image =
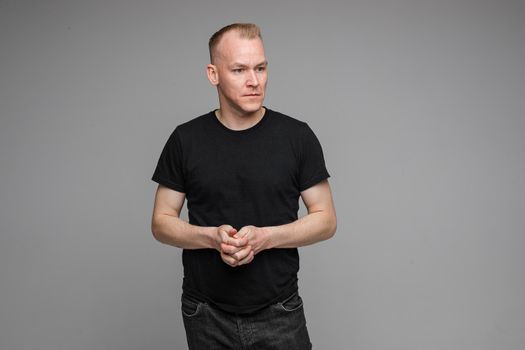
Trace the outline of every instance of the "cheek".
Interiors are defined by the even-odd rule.
[[[240,79],[233,79],[229,81],[228,82],[227,87],[228,91],[232,92],[236,92],[241,90],[243,85],[242,80]]]
[[[231,97],[233,97],[238,94],[239,89],[235,83],[231,81],[228,81],[230,82],[224,84],[222,89],[224,93]]]

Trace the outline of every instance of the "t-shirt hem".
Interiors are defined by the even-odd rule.
[[[167,187],[176,191],[183,193],[185,193],[185,190],[183,186],[179,184],[173,182],[158,176],[154,175],[151,179],[151,180]]]
[[[251,314],[287,298],[289,296],[298,291],[298,282],[296,277],[290,285],[289,285],[276,297],[263,304],[255,305],[234,305],[222,303],[217,302],[208,297],[207,297],[200,293],[194,291],[187,288],[183,288],[183,294],[185,294],[193,297],[204,302],[206,302],[218,308],[223,311],[234,314]]]
[[[300,187],[299,191],[301,192],[313,186],[326,179],[330,177],[330,175],[327,171],[323,171],[323,172],[317,175],[307,182]]]

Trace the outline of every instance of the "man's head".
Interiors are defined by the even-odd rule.
[[[267,80],[267,61],[265,56],[263,44],[259,28],[253,24],[236,23],[225,27],[216,32],[209,40],[210,58],[211,62],[207,67],[208,78],[213,85],[217,87],[219,95],[219,100],[222,110],[240,115],[248,115],[260,111],[264,99]]]
[[[219,43],[222,38],[227,32],[234,31],[238,34],[240,38],[245,39],[256,39],[258,38],[262,40],[262,38],[259,27],[257,25],[250,23],[233,23],[222,28],[216,32],[210,37],[208,45],[209,49],[210,58],[210,62],[214,65],[215,57],[221,52],[217,52],[217,47]]]

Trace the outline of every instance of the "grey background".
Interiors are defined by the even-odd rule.
[[[216,92],[205,78],[208,37],[221,26],[236,21],[254,21],[262,27],[270,67],[267,106],[308,122],[323,145],[339,218],[338,231],[334,239],[301,250],[300,286],[305,303],[310,333],[316,349],[523,349],[525,345],[525,138],[525,6],[523,1],[269,1],[30,1],[0,0],[0,350],[185,349],[186,345],[180,312],[181,251],[154,241],[149,229],[155,184],[149,181],[162,147],[175,125],[217,107]]]

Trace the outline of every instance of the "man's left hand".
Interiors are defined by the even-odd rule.
[[[248,242],[247,245],[252,246],[253,254],[255,255],[261,251],[268,248],[269,238],[268,231],[263,227],[257,227],[252,225],[248,225],[241,228],[234,236],[236,238],[247,238]]]

